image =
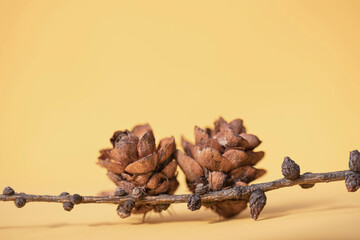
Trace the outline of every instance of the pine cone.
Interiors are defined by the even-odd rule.
[[[261,142],[255,135],[247,134],[242,119],[236,119],[228,124],[221,116],[214,124],[215,129],[206,128],[205,130],[195,126],[195,146],[182,138],[182,144],[185,154],[177,149],[176,156],[179,165],[185,174],[187,183],[190,190],[194,192],[198,184],[207,185],[208,183],[210,191],[216,191],[235,186],[245,186],[252,181],[262,176],[267,172],[263,169],[257,169],[252,167],[264,157],[264,151],[254,152],[253,149],[257,147]],[[247,201],[226,201],[208,206],[220,215],[226,217],[232,217],[236,215],[246,208]]]
[[[177,188],[179,184],[176,178],[177,163],[174,158],[176,147],[175,141],[173,137],[169,138],[165,138],[160,141],[158,147],[156,147],[155,140],[151,127],[147,124],[143,125],[139,125],[134,127],[131,132],[127,130],[123,131],[116,131],[110,140],[114,148],[104,149],[100,151],[99,161],[98,164],[108,170],[107,176],[121,189],[130,195],[135,187],[140,188],[146,195],[173,194]],[[131,213],[145,213],[153,209],[152,206],[142,205],[134,207]]]

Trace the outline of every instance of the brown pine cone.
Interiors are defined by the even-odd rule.
[[[110,140],[114,148],[104,149],[100,151],[99,161],[98,164],[108,170],[107,176],[121,189],[130,195],[135,187],[142,190],[146,195],[173,194],[177,188],[179,184],[176,178],[177,163],[174,157],[176,146],[174,138],[165,138],[160,141],[158,147],[156,147],[155,140],[151,127],[148,124],[135,126],[131,131],[116,131]],[[150,206],[142,205],[134,207],[131,213],[144,213],[154,209]]]
[[[194,145],[182,138],[182,144],[185,154],[177,149],[176,156],[179,165],[184,172],[189,189],[194,192],[198,184],[207,185],[209,186],[210,191],[216,191],[235,186],[245,186],[252,181],[262,176],[267,172],[263,169],[257,169],[252,167],[264,157],[264,151],[254,152],[253,149],[257,147],[261,142],[255,135],[247,134],[242,119],[236,119],[229,123],[220,117],[214,124],[214,129],[206,128],[205,130],[195,126],[195,145]],[[208,206],[220,215],[226,217],[232,217],[236,215],[246,208],[247,201],[225,201]]]

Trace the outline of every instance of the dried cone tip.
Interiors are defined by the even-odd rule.
[[[283,162],[282,165],[282,173],[285,178],[290,180],[294,180],[298,178],[299,178],[300,174],[300,169],[299,165],[294,162],[294,161],[289,158],[291,157],[285,157]]]
[[[10,186],[6,186],[8,187],[5,187],[3,191],[3,195],[8,195],[9,196],[15,194],[15,192]]]
[[[360,173],[354,172],[347,172],[345,176],[345,184],[348,191],[349,192],[353,192],[357,191],[360,187]]]
[[[349,168],[352,172],[353,171],[360,173],[360,152],[357,150],[355,150],[350,153],[349,162]]]
[[[249,205],[250,203],[251,217],[255,220],[257,220],[259,215],[263,209],[266,204],[267,198],[265,194],[262,190],[256,190],[251,193],[250,200]]]
[[[189,210],[194,211],[199,210],[201,207],[201,197],[197,194],[192,194],[188,199],[187,206]]]

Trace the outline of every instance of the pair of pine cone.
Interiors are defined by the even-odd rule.
[[[179,186],[177,179],[177,166],[179,165],[186,177],[186,181],[190,191],[204,193],[211,191],[216,191],[236,186],[244,186],[265,174],[266,170],[253,168],[264,156],[264,151],[257,152],[253,151],[261,142],[255,135],[247,134],[242,119],[235,119],[229,123],[220,117],[214,124],[214,129],[207,128],[203,130],[195,125],[195,146],[183,138],[181,143],[185,153],[176,149],[175,139],[171,137],[162,139],[156,148],[155,140],[152,129],[148,124],[135,126],[131,131],[116,131],[110,141],[114,147],[101,150],[98,164],[108,170],[108,176],[124,194],[132,194],[134,188],[141,189],[146,195],[173,194]],[[205,205],[220,215],[226,217],[233,217],[246,208],[247,202],[242,200],[238,201],[227,200],[213,205]],[[160,211],[152,206],[146,205],[140,205],[132,209],[132,213],[145,213],[151,210]]]

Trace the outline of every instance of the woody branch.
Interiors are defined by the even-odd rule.
[[[343,170],[345,171],[340,171],[324,173],[305,173],[295,180],[289,180],[285,178],[279,179],[274,181],[256,184],[252,184],[247,186],[239,186],[219,191],[212,192],[202,195],[201,196],[201,201],[207,203],[218,202],[226,200],[248,200],[251,193],[256,190],[261,190],[265,192],[281,188],[294,186],[295,185],[312,184],[345,180],[345,175],[353,172],[349,170]],[[0,201],[13,201],[18,198],[22,198],[26,199],[26,202],[50,202],[59,203],[72,202],[75,204],[103,203],[116,204],[120,204],[124,203],[128,200],[132,200],[135,198],[130,195],[121,197],[115,196],[89,196],[71,195],[56,196],[52,195],[36,195],[20,193],[15,193],[8,195],[0,194]],[[153,196],[144,196],[143,198],[136,200],[136,204],[143,204],[154,205],[163,204],[186,203],[191,194],[175,195],[171,195],[163,194],[165,195]],[[78,202],[75,201],[77,197],[78,196],[82,199]]]
[[[282,171],[284,178],[274,181],[244,186],[238,186],[231,188],[203,194],[164,195],[154,196],[142,196],[137,188],[134,194],[125,196],[82,196],[78,194],[71,195],[67,193],[63,193],[58,196],[46,195],[34,195],[22,193],[16,193],[11,187],[6,187],[0,197],[0,201],[14,201],[17,207],[22,207],[28,202],[49,202],[62,203],[65,210],[70,211],[75,204],[103,203],[114,204],[119,204],[120,210],[124,211],[123,206],[127,206],[124,212],[130,212],[123,217],[129,216],[132,208],[136,205],[167,205],[177,203],[188,203],[189,210],[196,210],[200,208],[202,203],[214,203],[229,200],[250,200],[251,215],[256,220],[266,203],[266,197],[264,192],[291,186],[299,185],[304,188],[309,188],[313,186],[317,183],[324,183],[345,180],[348,191],[353,192],[357,190],[360,186],[360,153],[354,157],[350,157],[350,163],[349,161],[350,170],[339,171],[324,173],[307,173],[300,175],[300,170],[298,165],[289,158],[286,157],[282,165]],[[123,214],[118,215],[123,216]]]

